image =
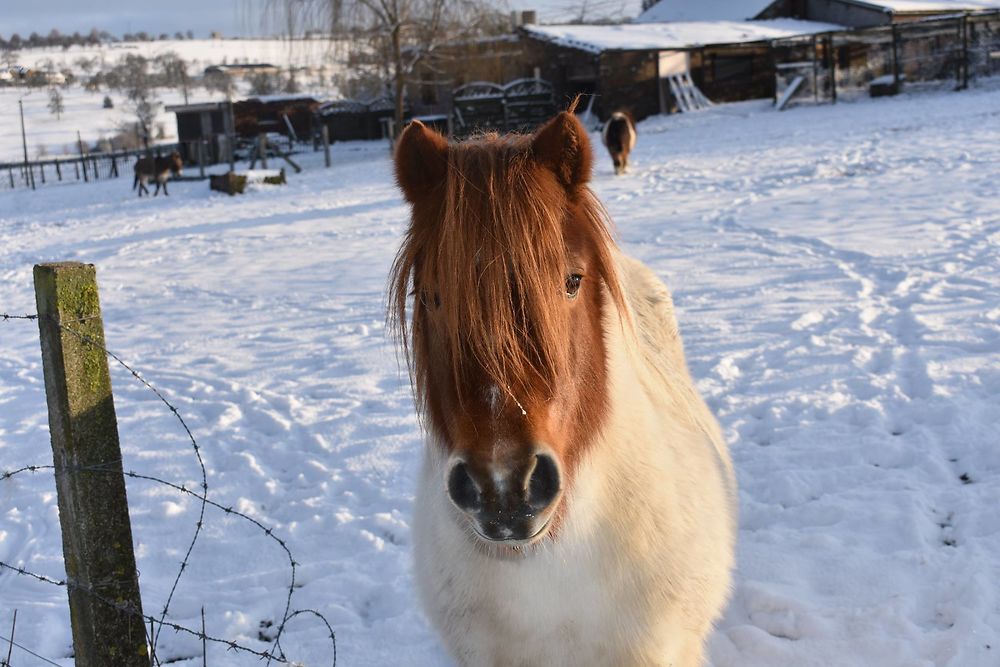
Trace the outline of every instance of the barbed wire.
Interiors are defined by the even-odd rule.
[[[142,618],[152,628],[156,628],[152,633],[146,632],[152,660],[159,664],[156,653],[159,637],[164,627],[210,642],[227,646],[227,650],[250,654],[266,660],[269,666],[272,662],[291,664],[281,646],[281,636],[291,620],[303,615],[311,615],[318,619],[327,629],[332,651],[332,666],[336,667],[337,659],[336,634],[323,614],[313,609],[292,609],[292,598],[295,590],[298,564],[286,542],[277,536],[272,529],[247,514],[208,498],[207,472],[198,442],[179,410],[153,385],[134,368],[99,342],[53,317],[48,317],[58,328],[76,337],[85,344],[101,351],[130,373],[133,377],[160,400],[178,421],[190,441],[201,471],[201,494],[180,484],[130,470],[123,470],[122,461],[110,461],[95,465],[58,468],[54,465],[41,464],[23,466],[17,469],[0,472],[0,483],[18,475],[50,470],[57,476],[69,474],[90,473],[120,474],[129,478],[157,483],[200,500],[199,514],[194,533],[179,567],[159,618],[142,613],[129,604],[107,599],[91,587],[66,579],[60,580],[0,561],[0,570],[7,570],[40,582],[83,592],[100,603],[125,613]],[[280,546],[288,559],[291,575],[281,620],[272,641],[273,649],[261,651],[168,621],[166,617],[182,576],[190,566],[191,555],[204,525],[206,508],[209,506],[248,522]],[[0,320],[36,321],[43,317],[37,314],[14,315],[0,312]],[[66,321],[73,323],[83,322],[100,316],[94,315]]]

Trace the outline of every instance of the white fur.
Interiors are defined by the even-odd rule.
[[[431,442],[427,448],[416,502],[414,541],[417,588],[428,616],[458,664],[478,667],[632,665],[691,667],[703,664],[702,645],[727,600],[735,537],[735,482],[728,452],[717,425],[689,376],[668,290],[645,266],[619,255],[619,275],[628,299],[631,327],[611,312],[605,322],[612,407],[608,422],[577,471],[566,498],[565,517],[556,535],[526,549],[524,556],[502,557],[488,554],[469,533],[445,493],[446,456]]]

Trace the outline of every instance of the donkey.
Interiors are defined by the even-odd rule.
[[[143,192],[150,194],[146,184],[153,178],[156,182],[156,187],[153,196],[157,195],[162,185],[165,195],[169,195],[167,188],[167,182],[172,172],[176,176],[182,175],[183,161],[179,152],[173,151],[168,157],[143,157],[138,159],[134,167],[135,174],[133,189],[138,188],[138,194],[141,198]]]
[[[728,599],[735,535],[735,478],[725,440],[689,376],[669,290],[647,267],[621,253],[612,240],[606,212],[587,185],[593,167],[588,134],[570,110],[557,116],[532,135],[484,135],[456,145],[415,120],[402,133],[395,152],[395,178],[411,208],[411,219],[389,279],[390,320],[402,345],[426,435],[413,524],[416,587],[424,609],[455,661],[466,666],[668,665],[686,667],[703,665],[703,643]]]
[[[622,111],[615,111],[604,125],[602,132],[602,139],[612,158],[616,176],[629,171],[628,158],[630,151],[634,148],[637,134],[631,115]]]

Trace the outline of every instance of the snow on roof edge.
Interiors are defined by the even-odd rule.
[[[595,54],[607,51],[688,49],[714,45],[759,42],[790,37],[846,30],[842,25],[792,19],[773,19],[769,20],[747,21],[666,22],[658,23],[606,25],[568,24],[556,25],[529,25],[522,28],[528,35],[545,41]]]

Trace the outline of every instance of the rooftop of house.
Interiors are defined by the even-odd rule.
[[[774,0],[662,0],[640,14],[635,20],[636,23],[726,21],[739,21],[750,20],[761,14]],[[1000,8],[1000,0],[841,0],[848,3],[895,13],[936,13]]]
[[[525,33],[532,37],[593,53],[614,50],[684,49],[717,44],[748,43],[841,30],[839,25],[790,19],[776,19],[760,21],[716,21],[641,23],[613,25],[589,25],[577,24],[524,26]]]
[[[846,0],[854,4],[877,8],[896,13],[930,13],[971,11],[1000,8],[1000,0]]]

